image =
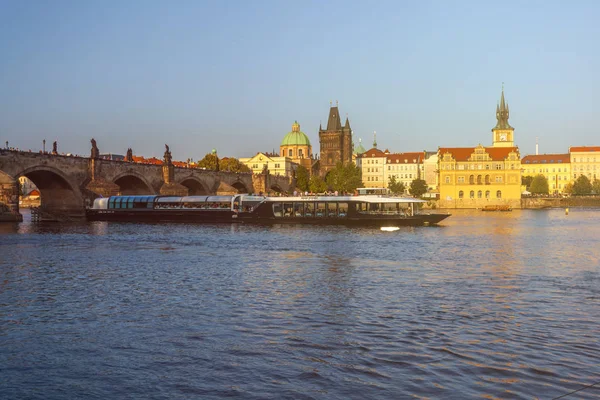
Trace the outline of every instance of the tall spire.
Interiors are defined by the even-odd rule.
[[[377,148],[376,133],[376,131],[374,131],[374,135],[373,148]]]
[[[509,117],[509,110],[508,106],[505,101],[504,90],[504,82],[502,85],[502,89],[500,102],[497,106],[496,113],[497,123],[494,129],[512,129],[508,121]]]

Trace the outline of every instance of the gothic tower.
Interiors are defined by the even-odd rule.
[[[329,171],[335,167],[338,162],[345,164],[352,163],[352,131],[347,117],[343,127],[341,123],[338,107],[336,101],[336,106],[331,106],[327,126],[325,130],[320,126],[319,131],[320,153],[320,175],[324,177]]]
[[[497,106],[496,112],[497,124],[492,130],[493,135],[492,142],[493,147],[514,147],[514,128],[510,126],[508,121],[509,117],[509,106],[505,103],[504,92],[504,87],[502,87],[502,91],[500,103]]]

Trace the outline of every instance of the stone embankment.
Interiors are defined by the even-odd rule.
[[[589,207],[600,208],[600,196],[573,196],[575,197],[557,198],[553,197],[549,198],[537,197],[521,198],[521,205],[522,209],[534,209],[578,207]]]

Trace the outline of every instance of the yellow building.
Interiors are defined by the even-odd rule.
[[[374,147],[361,154],[356,156],[355,162],[357,167],[361,170],[363,187],[368,188],[385,188],[388,186],[385,177],[385,171],[387,154],[375,147]]]
[[[480,144],[476,147],[456,148],[438,148],[438,163],[440,195],[440,208],[481,208],[487,206],[509,206],[515,208],[520,208],[521,190],[521,162],[518,147],[514,146],[514,129],[508,124],[509,110],[505,102],[503,89],[501,99],[496,111],[497,123],[492,130],[492,147],[485,147]]]
[[[385,187],[387,187],[389,183],[389,179],[393,176],[395,177],[397,182],[403,182],[405,189],[405,193],[408,193],[411,183],[416,179],[423,179],[424,173],[424,166],[425,152],[407,152],[405,153],[389,153],[386,158],[385,175]]]
[[[265,167],[268,169],[270,174],[275,175],[287,176],[288,177],[292,175],[296,165],[289,157],[279,157],[264,153],[259,152],[254,157],[248,158],[240,158],[239,161],[250,168],[254,174],[262,173]]]
[[[569,155],[571,166],[572,181],[575,181],[579,176],[584,175],[588,177],[591,183],[596,179],[600,179],[600,146],[571,146],[569,149]]]
[[[526,156],[521,160],[522,176],[530,176],[534,177],[538,175],[543,175],[548,180],[549,194],[559,194],[563,193],[566,186],[571,180],[571,168],[569,154],[544,154],[542,155],[530,155]]]

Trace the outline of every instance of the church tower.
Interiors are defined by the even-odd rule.
[[[492,130],[493,135],[492,138],[492,143],[493,147],[514,147],[514,128],[510,126],[508,121],[509,117],[509,107],[505,102],[504,91],[504,87],[503,85],[500,103],[497,106],[496,112],[497,124]]]
[[[320,154],[320,175],[325,176],[329,171],[335,167],[338,162],[342,162],[344,165],[352,163],[352,131],[347,117],[343,127],[341,122],[338,107],[336,101],[336,106],[331,106],[326,130],[319,128]]]

